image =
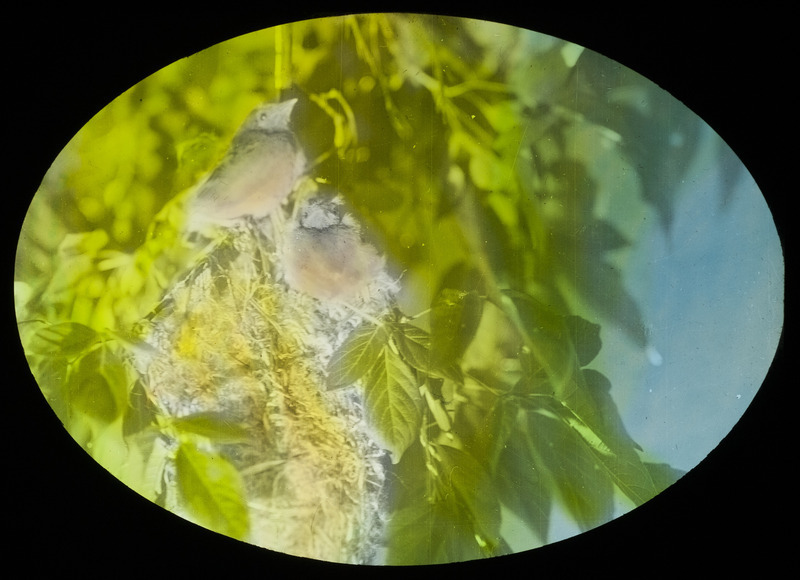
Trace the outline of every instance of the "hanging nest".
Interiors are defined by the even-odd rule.
[[[174,420],[209,416],[244,429],[244,440],[216,441],[211,436],[204,444],[227,459],[238,470],[244,491],[248,518],[247,541],[273,550],[327,561],[374,564],[383,533],[386,495],[384,466],[386,454],[370,436],[358,387],[325,391],[325,368],[333,352],[365,317],[379,317],[391,307],[393,281],[382,270],[352,304],[326,303],[290,288],[285,282],[282,258],[293,218],[280,211],[258,222],[245,222],[226,230],[203,250],[201,258],[170,291],[147,320],[143,336],[148,348],[139,350],[135,364],[141,374],[148,396],[162,417]],[[167,468],[164,504],[192,520],[192,514],[180,497],[175,469]]]

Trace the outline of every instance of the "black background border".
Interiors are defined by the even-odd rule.
[[[789,333],[785,330],[773,367],[744,417],[707,459],[666,492],[635,511],[593,531],[533,551],[493,560],[420,569],[360,568],[330,565],[268,552],[202,530],[145,501],[96,465],[67,435],[40,394],[24,360],[15,327],[11,289],[14,253],[25,211],[45,172],[64,145],[93,115],[126,89],[169,63],[237,35],[294,20],[380,9],[376,6],[307,4],[275,11],[266,3],[205,9],[185,3],[173,11],[165,3],[154,9],[136,3],[83,9],[24,6],[6,19],[4,85],[5,170],[12,180],[0,195],[11,202],[4,246],[3,325],[11,371],[4,385],[3,481],[10,514],[4,517],[6,568],[21,564],[26,576],[45,570],[131,577],[168,571],[180,577],[314,572],[358,574],[422,573],[495,573],[621,576],[745,572],[750,565],[763,574],[786,567],[794,544],[795,449],[790,447],[794,408],[787,402]],[[721,10],[695,6],[639,4],[638,9],[583,7],[502,9],[406,2],[380,10],[438,13],[499,21],[536,30],[589,47],[641,73],[683,102],[714,128],[742,159],[767,199],[784,245],[787,273],[786,299],[791,296],[792,275],[788,201],[796,190],[797,175],[788,175],[797,149],[795,59],[789,11],[749,8]],[[791,309],[788,303],[785,329],[790,327]]]

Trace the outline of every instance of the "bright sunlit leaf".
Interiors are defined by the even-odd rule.
[[[342,345],[337,349],[328,365],[328,388],[332,389],[353,384],[364,376],[373,367],[388,339],[384,329],[380,326],[369,323],[365,323],[351,333]]]
[[[417,431],[421,417],[421,398],[417,379],[409,367],[393,349],[385,346],[379,353],[364,379],[364,385],[368,415],[370,422],[392,455],[394,462],[398,461],[406,449],[417,437]]]
[[[230,462],[217,452],[201,449],[192,440],[188,439],[183,441],[178,449],[175,461],[177,472],[179,489],[191,515],[199,523],[213,530],[238,539],[244,539],[248,531],[248,513],[244,500],[242,483],[240,474]]]

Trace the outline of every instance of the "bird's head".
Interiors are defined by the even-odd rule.
[[[261,105],[252,111],[241,128],[251,130],[256,129],[270,132],[275,131],[284,131],[289,128],[291,115],[294,108],[298,100],[296,97],[288,100],[277,103],[269,103]]]

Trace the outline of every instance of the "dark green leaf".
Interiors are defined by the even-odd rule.
[[[123,436],[128,437],[145,429],[154,423],[157,413],[156,407],[147,395],[144,386],[140,380],[134,382],[130,389],[128,397],[128,405],[123,422]]]
[[[509,397],[491,397],[488,409],[481,408],[475,404],[474,399],[459,408],[460,412],[457,416],[458,433],[464,444],[464,448],[468,451],[491,471],[496,469],[500,455],[514,432],[515,415],[517,411],[517,402]],[[482,382],[471,372],[464,385],[476,385],[481,386]]]
[[[597,355],[600,351],[602,344],[600,337],[600,325],[592,323],[578,316],[571,315],[566,317],[566,324],[570,331],[575,348],[579,366],[583,366],[588,365]]]
[[[625,124],[617,129],[623,137],[622,148],[635,166],[643,169],[638,173],[642,183],[642,195],[645,201],[652,205],[658,213],[665,230],[669,230],[673,219],[677,184],[683,183],[682,176],[687,172],[689,164],[695,153],[700,119],[685,114],[683,105],[665,92],[658,90],[653,85],[648,93],[653,102],[651,116],[637,115],[635,111],[631,110],[617,117],[626,120]],[[681,139],[681,146],[675,146],[675,138]]]
[[[436,450],[439,456],[439,484],[446,500],[458,502],[459,508],[467,513],[481,547],[492,555],[499,543],[499,535],[501,519],[499,502],[484,463],[464,451],[445,445],[437,445]]]
[[[198,448],[191,440],[184,440],[178,449],[175,461],[178,488],[192,516],[198,523],[215,531],[237,539],[245,539],[249,528],[248,513],[244,497],[244,491],[240,474],[230,462],[218,453]]]
[[[499,500],[524,522],[533,533],[543,542],[547,541],[552,503],[552,483],[541,464],[537,462],[530,450],[531,442],[518,437],[510,438],[506,448],[502,452],[495,477]]]
[[[619,441],[619,447],[613,446],[619,450],[629,448],[641,449],[637,443],[630,437],[625,428],[617,407],[610,394],[611,385],[609,380],[600,372],[592,369],[583,369],[582,373],[586,387],[586,392],[593,401],[596,412],[592,415],[597,417],[596,428],[600,430],[605,438]]]
[[[103,351],[98,349],[85,356],[70,370],[65,392],[66,405],[87,415],[108,422],[112,421],[124,412],[126,406],[129,379],[126,368],[116,357],[108,356],[103,356]]]
[[[423,499],[420,494],[425,487],[417,484],[407,497],[410,501],[391,516],[388,531],[388,563],[394,565],[406,565],[454,562],[495,556],[510,552],[509,548],[499,535],[500,507],[486,470],[477,460],[466,453],[448,446],[434,445],[436,458],[433,462],[435,474],[425,468],[417,453],[413,465],[406,465],[408,458],[404,457],[403,465],[416,481],[421,474],[431,479],[430,485],[437,491]]]
[[[534,451],[530,453],[541,460],[540,465],[546,468],[555,485],[564,506],[583,531],[592,528],[611,520],[613,512],[614,487],[611,479],[601,464],[593,446],[588,444],[577,432],[560,419],[551,415],[534,412],[530,414],[527,426],[527,442]],[[528,520],[535,524],[538,513],[529,513]],[[526,461],[532,461],[529,454]],[[531,462],[535,467],[537,462]]]
[[[553,400],[550,407],[550,412],[559,418],[578,434],[619,489],[635,503],[640,505],[656,495],[656,487],[636,450],[638,447],[625,431],[615,406],[608,393],[600,389],[590,389],[580,380],[561,402]]]
[[[555,309],[528,295],[512,290],[507,290],[503,292],[511,298],[532,339],[541,351],[538,358],[547,358],[546,353],[568,359],[573,359],[568,353],[572,345],[579,366],[586,366],[597,356],[602,346],[599,325],[588,321],[579,316],[559,313]],[[558,367],[555,361],[539,361],[544,367],[554,369]],[[575,361],[565,360],[560,363],[567,366]],[[548,346],[547,341],[554,343]]]
[[[439,378],[448,378],[457,382],[462,380],[460,370],[452,359],[436,359],[432,356],[431,345],[431,336],[423,330],[413,325],[405,323],[401,323],[392,326],[392,338],[397,346],[400,353],[406,362],[413,367],[431,376]]]
[[[396,209],[401,206],[403,197],[383,183],[374,182],[365,180],[360,187],[348,191],[348,199],[354,206],[363,207],[373,212],[388,212]]]
[[[433,306],[438,301],[438,297],[443,294],[445,290],[452,292],[474,293],[480,296],[486,293],[486,285],[485,280],[479,269],[466,262],[459,262],[453,266],[443,275],[434,298]]]
[[[482,557],[498,556],[504,553],[504,543],[500,536],[501,513],[499,500],[488,473],[483,464],[467,452],[445,445],[437,445],[436,450],[439,457],[439,478],[437,482],[441,494],[440,501],[446,506],[443,511],[464,520],[459,526],[466,536],[467,542],[476,544]]]
[[[26,349],[35,354],[71,358],[82,353],[99,340],[99,336],[96,331],[80,323],[66,322],[46,326],[37,330],[33,335],[29,343],[25,345]]]
[[[392,330],[391,337],[405,361],[413,367],[424,372],[428,372],[431,367],[430,344],[430,337],[427,332],[413,325],[405,323],[400,323],[392,326]]]
[[[544,543],[547,539],[550,521],[553,482],[541,463],[527,429],[519,429],[517,423],[518,407],[511,398],[501,400],[492,414],[495,415],[493,440],[495,450],[491,455],[496,458],[490,462],[499,500],[524,522]]]
[[[63,393],[64,385],[69,375],[70,363],[65,359],[57,357],[46,357],[39,363],[31,367],[37,382],[48,401],[60,419],[64,421],[69,412],[68,406]]]
[[[560,314],[553,308],[526,294],[511,290],[507,290],[503,293],[512,300],[522,323],[532,343],[533,357],[538,365],[543,368],[550,381],[553,391],[557,394],[566,392],[574,381],[578,370],[578,360],[574,345],[572,344],[573,336],[566,317]]]
[[[480,559],[488,556],[477,540],[466,512],[458,510],[455,505],[449,502],[420,502],[402,509],[391,516],[388,533],[389,539],[387,559],[388,565],[420,565],[441,564]],[[498,554],[505,545],[502,542],[498,548]]]
[[[582,369],[582,375],[587,388],[590,393],[595,392],[608,394],[611,388],[611,384],[607,377],[598,371],[591,369]],[[616,407],[614,410],[616,414]]]
[[[647,342],[642,316],[638,305],[633,297],[625,288],[621,271],[602,260],[592,256],[587,255],[576,265],[580,272],[578,290],[589,305],[601,314],[606,316],[618,323],[633,341],[642,348],[646,346]]]
[[[474,337],[480,321],[483,308],[483,301],[475,291],[467,292],[444,287],[435,298],[431,311],[431,356],[439,363],[459,361]]]
[[[403,508],[393,513],[389,520],[388,531],[388,541],[387,564],[395,566],[420,565],[452,562],[448,559],[443,546],[443,541],[445,534],[441,523],[435,522],[433,515],[433,508],[427,501],[421,500],[414,504]]]

